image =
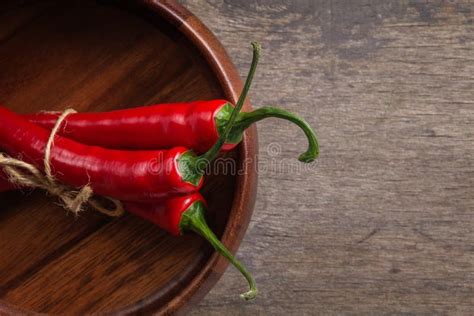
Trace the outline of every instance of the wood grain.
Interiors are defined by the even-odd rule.
[[[0,24],[7,23],[0,33],[0,102],[21,113],[42,110],[60,110],[70,107],[80,111],[97,111],[157,103],[225,98],[235,103],[242,84],[236,70],[218,41],[193,15],[174,2],[159,3],[152,1],[89,1],[7,1],[0,5]],[[21,311],[58,314],[114,313],[129,314],[159,313],[168,314],[184,311],[184,307],[204,296],[226,269],[228,262],[214,252],[195,234],[176,239],[165,234],[154,226],[130,215],[114,220],[89,211],[76,218],[53,203],[55,199],[40,192],[13,192],[0,194],[0,314],[12,315]],[[235,252],[245,232],[252,212],[256,186],[255,157],[257,136],[252,128],[239,149],[229,154],[243,174],[209,175],[203,193],[209,204],[208,220],[211,226],[230,250]],[[251,164],[242,164],[245,158],[252,158]],[[247,101],[245,109],[252,109]]]
[[[302,115],[317,129],[321,142],[321,157],[311,169],[304,169],[294,159],[305,146],[303,135],[293,126],[270,121],[259,123],[260,149],[259,191],[255,212],[239,253],[255,274],[260,290],[260,297],[254,303],[244,304],[231,294],[238,289],[240,277],[233,269],[229,271],[190,315],[468,315],[474,314],[474,164],[474,3],[470,1],[305,1],[252,1],[182,0],[183,4],[205,22],[224,44],[240,70],[248,68],[247,45],[253,39],[263,43],[262,59],[255,80],[252,98],[254,106],[277,105]],[[281,153],[273,157],[268,151],[278,153],[273,142],[280,145]]]

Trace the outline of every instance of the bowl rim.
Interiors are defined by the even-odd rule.
[[[227,100],[235,104],[243,85],[238,72],[222,44],[208,28],[192,13],[174,0],[141,0],[145,7],[170,23],[190,41],[203,56],[217,78]],[[239,147],[239,160],[241,172],[236,176],[236,185],[231,209],[221,240],[230,251],[235,254],[247,230],[254,208],[257,190],[257,160],[258,144],[256,127],[252,126],[245,132],[245,136]],[[119,313],[124,315],[141,314],[146,311],[155,314],[180,314],[201,300],[206,295],[222,276],[229,264],[227,260],[214,251],[200,271],[164,305],[160,301],[160,293],[151,294],[143,300],[131,305],[107,312],[107,314],[114,314]],[[33,313],[0,299],[0,313],[14,314]],[[251,111],[252,107],[248,99],[244,105],[244,111]]]

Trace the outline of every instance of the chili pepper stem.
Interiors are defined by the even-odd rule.
[[[227,249],[220,241],[208,226],[205,219],[205,207],[203,203],[199,201],[191,205],[182,215],[180,226],[181,232],[192,231],[200,235],[208,241],[215,249],[217,251],[237,268],[248,281],[250,289],[248,292],[241,294],[241,298],[248,301],[254,299],[258,292],[255,281],[250,273]]]
[[[232,129],[230,138],[237,140],[242,137],[243,132],[252,124],[266,118],[278,118],[287,120],[292,122],[299,126],[304,132],[307,137],[309,145],[307,151],[299,156],[300,161],[308,163],[314,161],[319,154],[319,146],[316,134],[305,120],[298,116],[292,113],[282,109],[271,107],[263,107],[251,112],[243,112],[239,113],[238,117]]]
[[[209,164],[217,157],[228,138],[239,114],[244,104],[246,98],[250,89],[260,56],[261,48],[260,44],[252,41],[253,53],[252,62],[242,91],[237,103],[233,110],[229,119],[226,123],[226,126],[224,131],[219,137],[215,144],[205,153],[200,156],[196,156],[191,152],[182,156],[180,159],[180,169],[183,175],[183,179],[188,182],[195,184],[199,182]]]
[[[251,86],[253,79],[258,63],[260,56],[261,48],[260,43],[252,42],[253,52],[253,56],[251,65],[242,91],[240,95],[237,103],[228,121],[225,129],[211,149],[199,157],[205,162],[198,164],[198,171],[203,173],[209,163],[217,157],[230,134],[240,112],[243,106]]]

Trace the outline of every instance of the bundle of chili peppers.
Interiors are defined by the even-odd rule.
[[[243,90],[235,107],[228,101],[216,100],[174,104],[162,104],[101,113],[77,113],[68,115],[54,137],[54,145],[49,153],[49,162],[55,178],[62,183],[75,188],[89,185],[95,194],[121,200],[126,210],[151,222],[174,235],[180,235],[190,231],[200,234],[222,255],[226,258],[242,273],[249,283],[250,290],[242,295],[245,300],[253,299],[257,293],[255,281],[249,272],[225,247],[206,224],[205,216],[207,203],[199,191],[203,184],[205,170],[209,163],[218,156],[220,152],[232,150],[242,139],[244,131],[252,124],[265,118],[274,117],[285,119],[295,123],[303,130],[309,140],[309,148],[298,159],[304,162],[311,162],[317,157],[319,150],[316,135],[305,121],[297,116],[284,110],[271,107],[264,107],[252,112],[240,112],[249,90],[259,58],[260,46],[253,42],[253,60]],[[18,115],[0,105],[0,151],[40,168],[43,164],[46,146],[51,133],[61,113],[44,112],[26,115]],[[0,191],[15,189],[0,168]],[[150,162],[154,162],[154,168],[150,169]]]

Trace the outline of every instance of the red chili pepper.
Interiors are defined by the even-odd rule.
[[[184,147],[175,147],[169,150],[137,151],[112,150],[94,146],[85,145],[61,136],[56,136],[51,152],[50,164],[55,176],[60,182],[75,187],[90,185],[96,194],[123,200],[141,201],[163,199],[171,196],[187,194],[197,191],[202,185],[204,172],[209,162],[217,156],[229,135],[234,122],[243,105],[254,75],[259,58],[260,48],[259,44],[253,43],[253,58],[251,66],[244,88],[236,106],[233,110],[225,130],[212,147],[203,156],[197,156],[191,151]],[[47,130],[32,123],[4,107],[0,107],[0,148],[13,157],[21,159],[42,169],[46,145],[50,136]]]
[[[196,192],[189,195],[174,197],[153,204],[149,203],[131,202],[123,202],[126,210],[151,222],[170,233],[177,236],[193,231],[204,238],[223,256],[227,259],[242,273],[249,283],[250,290],[240,296],[246,300],[252,300],[257,294],[256,282],[247,270],[226,248],[219,240],[208,226],[205,219],[205,215],[207,204],[204,198],[200,193]],[[7,180],[5,175],[0,170],[0,193],[17,188]]]
[[[59,130],[59,134],[86,144],[118,149],[161,149],[181,146],[189,148],[202,153],[212,147],[218,137],[218,133],[215,119],[223,107],[229,108],[229,102],[222,100],[214,100],[210,101],[201,101],[186,103],[165,104],[96,113],[76,113],[68,116],[63,127]],[[24,115],[28,120],[45,128],[52,129],[62,112],[39,112],[41,113]],[[224,150],[232,149],[235,145],[225,144]]]
[[[234,106],[226,100],[212,100],[187,103],[161,104],[107,112],[71,114],[66,120],[66,124],[59,130],[60,134],[83,143],[117,149],[146,149],[169,148],[176,146],[183,146],[194,150],[199,153],[209,150],[223,132]],[[268,107],[264,107],[251,112],[241,112],[232,130],[228,141],[223,147],[224,151],[232,150],[241,140],[244,131],[252,124],[265,118],[276,117],[292,121],[303,129],[309,141],[309,149],[298,158],[304,162],[311,162],[317,157],[319,150],[316,135],[307,122],[294,114],[282,109]],[[28,120],[49,129],[53,127],[61,112],[41,112],[36,114],[30,114],[24,115]]]
[[[246,269],[226,248],[219,240],[208,226],[205,219],[205,214],[207,205],[205,200],[200,193],[195,193],[190,195],[172,198],[167,200],[162,203],[149,204],[126,202],[123,206],[131,213],[141,217],[153,223],[172,234],[178,236],[190,231],[197,233],[203,237],[223,256],[227,259],[242,273],[249,283],[250,290],[240,296],[246,300],[254,299],[257,294],[257,290],[255,281],[251,275]]]
[[[170,198],[153,204],[149,203],[129,202],[124,202],[124,206],[126,210],[133,214],[141,217],[153,223],[172,234],[178,236],[188,232],[193,231],[203,237],[223,256],[227,259],[242,273],[249,283],[250,291],[241,295],[244,299],[249,300],[255,298],[257,292],[255,280],[242,264],[233,256],[219,240],[208,226],[205,219],[205,214],[207,203],[200,193],[194,193],[192,194]],[[0,171],[0,192],[16,189],[15,186],[2,177]]]

